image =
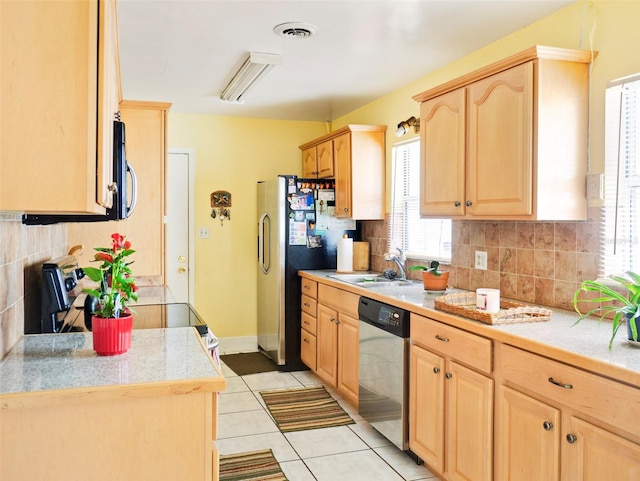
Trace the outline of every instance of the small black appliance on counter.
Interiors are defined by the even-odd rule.
[[[76,256],[68,255],[47,262],[42,265],[41,298],[41,324],[39,329],[25,327],[25,334],[42,333],[52,333],[61,332],[66,316],[69,312],[76,297],[73,292],[77,285],[79,279],[84,277],[84,271],[78,267]],[[61,320],[59,316],[60,313],[65,313]]]

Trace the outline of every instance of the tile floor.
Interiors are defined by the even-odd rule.
[[[281,433],[272,419],[258,391],[302,387],[322,384],[319,378],[311,371],[291,372],[272,372],[248,375],[239,377],[223,363],[223,372],[227,380],[227,389],[220,395],[219,406],[218,440],[216,444],[221,455],[271,448],[289,481],[392,481],[437,480],[436,476],[423,466],[417,464],[407,455],[398,449],[376,431],[358,415],[357,410],[344,400],[327,385],[327,389],[357,423],[352,425],[287,433]]]

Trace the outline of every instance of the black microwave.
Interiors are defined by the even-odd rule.
[[[115,120],[114,124],[113,167],[113,198],[112,207],[107,208],[104,215],[88,214],[43,214],[31,213],[22,215],[22,223],[28,225],[44,225],[68,222],[96,222],[127,219],[135,208],[137,197],[137,178],[133,168],[126,158],[125,145],[125,123]],[[129,189],[128,177],[132,178]]]

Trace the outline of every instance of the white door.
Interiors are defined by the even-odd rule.
[[[165,261],[167,285],[176,302],[195,304],[193,284],[194,273],[193,264],[193,241],[190,237],[191,227],[193,223],[193,200],[191,196],[193,181],[193,153],[182,150],[181,151],[169,149],[166,182],[167,202],[165,224],[166,248],[166,256]]]

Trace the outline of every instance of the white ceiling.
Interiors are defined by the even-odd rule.
[[[569,4],[575,0],[341,0],[118,0],[122,87],[124,99],[173,102],[172,112],[205,113],[217,115],[316,121],[332,120],[477,50]],[[247,95],[243,105],[225,103],[217,97],[249,51],[282,54],[283,65],[275,67]],[[284,22],[303,22],[315,25],[319,33],[306,39],[284,38],[273,33],[273,27]]]

